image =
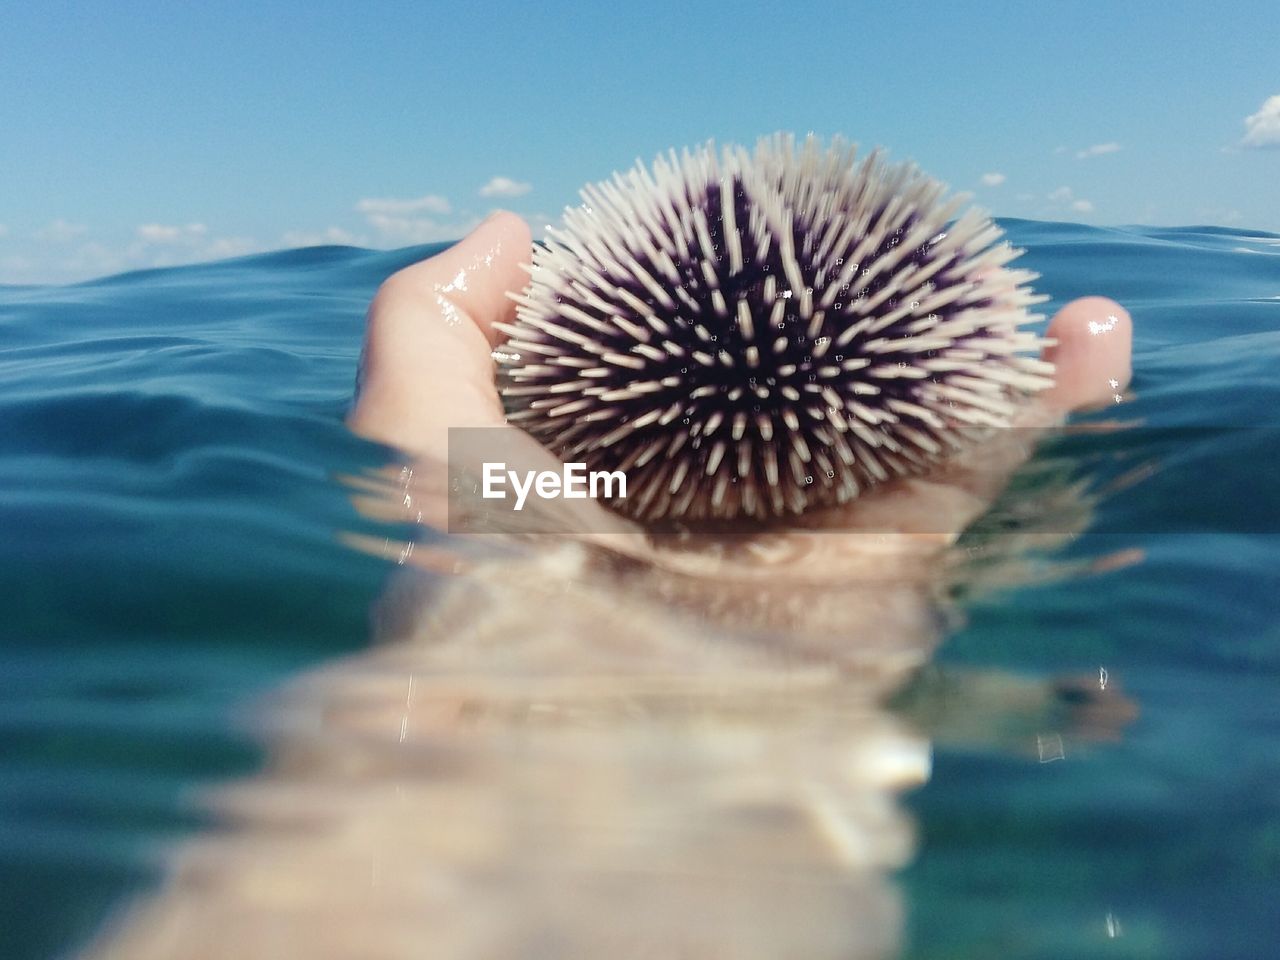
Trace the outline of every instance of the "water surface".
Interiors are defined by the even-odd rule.
[[[319,247],[189,267],[135,273],[68,287],[0,287],[0,577],[0,957],[57,957],[84,941],[117,903],[156,884],[167,850],[217,824],[198,800],[205,788],[254,774],[264,750],[243,708],[293,676],[369,645],[369,612],[394,564],[344,547],[340,532],[401,535],[358,516],[337,477],[383,463],[389,452],[352,437],[343,427],[367,300],[385,275],[439,247],[390,252]],[[1090,532],[1059,550],[1056,562],[1139,547],[1144,562],[1108,574],[971,596],[966,621],[938,652],[940,663],[1039,677],[1107,672],[1141,710],[1119,739],[1046,762],[1026,752],[937,742],[930,781],[905,799],[920,834],[915,859],[899,876],[906,911],[904,957],[1263,957],[1280,936],[1280,748],[1280,632],[1275,480],[1280,374],[1280,236],[1217,228],[1106,229],[1016,220],[1004,224],[1055,303],[1098,292],[1120,299],[1135,316],[1135,378],[1122,417],[1152,427],[1193,430],[1161,454],[1155,474],[1099,503]],[[1049,443],[1044,457],[1086,458],[1078,437]]]

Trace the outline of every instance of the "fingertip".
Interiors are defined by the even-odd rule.
[[[504,210],[489,216],[459,242],[439,254],[399,270],[382,283],[370,307],[361,362],[361,386],[348,422],[355,431],[415,452],[446,450],[447,427],[493,425],[503,423],[502,409],[493,386],[493,362],[489,353],[500,337],[495,324],[514,319],[515,306],[507,293],[522,288],[528,277],[519,267],[531,258],[530,231],[521,218]]]
[[[494,324],[514,322],[516,306],[511,296],[523,290],[528,282],[527,266],[531,261],[532,245],[531,230],[523,218],[509,211],[500,209],[493,212],[457,245],[459,256],[470,264],[475,280],[465,297],[465,308],[492,346],[506,339]]]
[[[1073,300],[1061,309],[1051,321],[1046,334],[1054,343],[1043,351],[1042,358],[1055,364],[1055,385],[1041,397],[1047,405],[1063,413],[1118,401],[1131,380],[1132,320],[1127,310],[1114,300],[1097,295]]]
[[[524,268],[531,260],[532,246],[531,231],[523,219],[510,211],[496,209],[458,242],[439,254],[399,270],[384,282],[379,292],[379,300],[394,302],[400,300],[430,304],[439,309],[446,300],[470,319],[493,346],[503,338],[493,324],[514,321],[515,305],[509,295],[523,290],[529,279]]]
[[[501,208],[492,210],[489,214],[473,232],[478,233],[482,230],[491,230],[500,232],[509,237],[516,245],[527,246],[531,245],[531,229],[523,218],[511,211]]]

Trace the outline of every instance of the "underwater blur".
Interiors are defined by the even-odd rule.
[[[1134,316],[1134,381],[1122,401],[1043,442],[1006,497],[964,537],[945,579],[947,634],[865,651],[856,680],[722,636],[708,618],[704,633],[658,608],[683,587],[651,580],[594,589],[601,573],[571,557],[497,559],[461,593],[398,564],[412,529],[358,511],[349,477],[371,477],[396,455],[344,427],[368,301],[386,275],[443,247],[382,252],[328,246],[124,275],[66,287],[0,287],[0,585],[0,959],[72,956],[637,956],[990,958],[1258,958],[1280,939],[1280,496],[1280,236],[1217,228],[1100,228],[1009,219],[1001,222],[1055,306],[1095,292],[1121,301]],[[820,603],[804,601],[797,647],[836,650],[878,599],[851,586],[812,631]],[[405,608],[430,656],[385,639]]]

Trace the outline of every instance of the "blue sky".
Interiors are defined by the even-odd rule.
[[[1215,224],[1280,232],[1280,130],[1279,9],[1272,0],[1225,3],[891,3],[789,2],[497,3],[147,3],[122,0],[93,4],[4,2],[0,74],[0,282],[59,282],[129,269],[321,242],[390,247],[457,237],[494,206],[506,206],[541,224],[555,218],[582,185],[665,149],[707,140],[750,142],[774,130],[838,134],[911,160],[1000,215],[1109,224]]]

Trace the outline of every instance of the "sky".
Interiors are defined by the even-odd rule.
[[[1113,225],[1215,225],[1280,233],[1280,9],[1273,0],[1223,2],[899,3],[784,2],[500,3],[172,2],[0,2],[0,283],[72,282],[125,270],[323,243],[389,248],[458,238],[494,207],[514,209],[539,229],[577,201],[577,189],[666,150],[707,141],[748,143],[779,129],[884,146],[892,159],[912,161],[997,215]]]

